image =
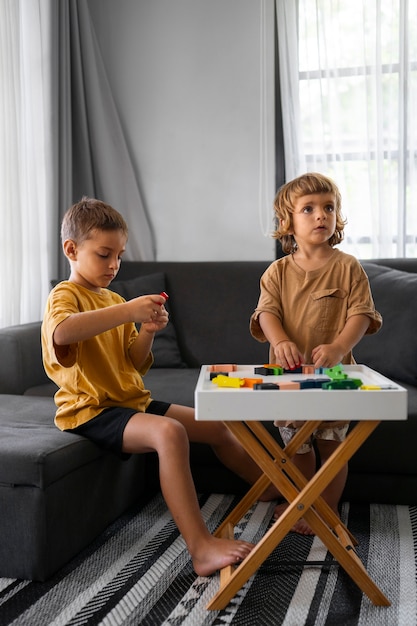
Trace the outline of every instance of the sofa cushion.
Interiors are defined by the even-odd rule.
[[[170,314],[170,319],[166,328],[157,333],[155,337],[152,350],[154,357],[154,363],[153,367],[160,368],[167,368],[184,367],[185,365],[182,359],[177,340],[175,327]],[[155,273],[150,275],[140,276],[129,280],[121,281],[114,281],[110,286],[111,289],[127,300],[143,295],[154,294],[158,294],[166,290],[165,277],[164,273]],[[169,313],[170,313],[169,299],[165,305]]]
[[[376,307],[383,317],[383,326],[376,335],[365,336],[354,350],[354,355],[357,362],[365,364],[390,378],[417,386],[417,334],[415,330],[415,324],[417,305],[417,274],[410,273],[371,263],[363,262],[363,267],[368,275]]]
[[[28,485],[44,488],[83,465],[107,453],[87,439],[75,434],[60,431],[54,424],[54,417],[56,408],[52,398],[11,395],[4,394],[1,398],[0,409],[0,483],[11,485]]]
[[[195,389],[200,372],[200,368],[189,368],[185,369],[171,368],[151,368],[144,377],[144,381],[145,387],[151,391],[151,395],[153,399],[170,403],[194,407],[194,395]]]

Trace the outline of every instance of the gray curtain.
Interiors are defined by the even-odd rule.
[[[58,89],[55,97],[58,102],[57,132],[58,142],[58,203],[61,218],[66,209],[84,195],[99,198],[109,203],[122,213],[129,225],[129,240],[125,258],[132,260],[155,260],[155,243],[151,225],[143,203],[136,174],[130,156],[127,142],[112,95],[91,21],[87,2],[83,0],[66,0],[56,4],[56,21],[58,25],[56,38],[57,60],[56,68]],[[62,252],[59,261],[59,278],[65,278],[69,271]]]

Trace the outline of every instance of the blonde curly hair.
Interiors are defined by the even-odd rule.
[[[335,197],[336,225],[335,232],[329,240],[329,245],[333,247],[341,242],[344,236],[343,232],[346,221],[341,212],[341,195],[339,190],[335,183],[329,178],[321,173],[309,172],[298,177],[280,187],[274,200],[274,208],[276,220],[276,229],[272,236],[280,241],[284,253],[289,253],[294,252],[297,248],[297,244],[291,232],[293,228],[293,222],[292,215],[294,211],[294,205],[296,200],[303,196],[320,193],[332,193]]]

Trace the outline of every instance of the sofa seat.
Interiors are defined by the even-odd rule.
[[[127,461],[121,461],[111,454],[103,451],[91,442],[80,436],[59,431],[54,424],[55,405],[51,397],[34,397],[3,394],[0,400],[0,512],[1,528],[0,541],[0,576],[44,581],[87,545],[117,517],[136,501],[145,490],[144,475],[146,455],[132,457]]]

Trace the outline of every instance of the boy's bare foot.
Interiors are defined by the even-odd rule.
[[[191,555],[194,569],[199,576],[207,576],[229,565],[235,565],[241,562],[251,551],[254,547],[254,545],[245,541],[219,538],[210,535],[209,539],[199,544],[197,550]]]
[[[315,534],[311,528],[303,518],[299,519],[290,530],[302,535],[313,535]],[[274,510],[273,518],[276,520],[283,514],[288,507],[288,503],[284,503],[276,506]]]

